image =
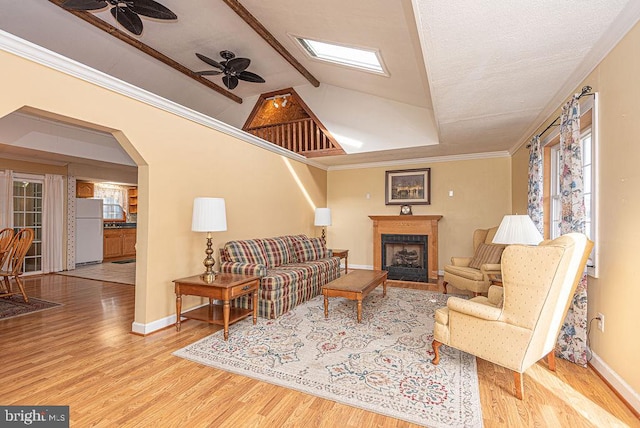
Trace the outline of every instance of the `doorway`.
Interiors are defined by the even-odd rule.
[[[15,174],[13,182],[13,227],[17,230],[24,228],[31,228],[34,232],[34,240],[25,257],[23,264],[23,272],[26,274],[35,274],[42,273],[42,224],[43,190],[44,184],[43,179],[36,176]]]

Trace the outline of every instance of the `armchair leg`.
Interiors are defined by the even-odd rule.
[[[523,373],[515,372],[514,371],[515,391],[515,395],[519,400],[523,400],[524,391],[523,378]]]
[[[447,281],[443,281],[443,287],[444,289],[443,294],[447,294],[447,286],[448,282]]]
[[[432,343],[432,347],[435,354],[434,358],[431,360],[432,364],[437,365],[439,364],[440,355],[439,352],[439,348],[443,344],[433,339]]]
[[[547,354],[547,361],[549,369],[550,370],[555,372],[556,370],[555,350],[552,350],[551,352]]]

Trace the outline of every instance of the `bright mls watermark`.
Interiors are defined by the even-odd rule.
[[[69,428],[69,406],[0,406],[0,427],[30,427],[53,428]]]

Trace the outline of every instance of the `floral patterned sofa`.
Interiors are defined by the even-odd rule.
[[[220,272],[261,276],[261,282],[258,295],[258,315],[265,318],[276,318],[303,302],[320,294],[324,285],[340,276],[340,259],[332,255],[321,238],[309,238],[304,235],[290,235],[278,237],[231,241],[227,242],[221,252]],[[250,307],[251,296],[244,296],[235,300],[233,305],[246,308]]]

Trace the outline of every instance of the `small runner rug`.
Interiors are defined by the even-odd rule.
[[[61,306],[61,304],[57,303],[29,297],[29,301],[27,304],[21,295],[14,295],[12,296],[0,298],[0,320],[11,318],[31,313],[53,308],[54,307]]]
[[[275,320],[259,319],[255,327],[250,317],[230,326],[229,341],[223,341],[223,330],[177,351],[173,355],[203,364],[417,424],[432,427],[482,427],[482,419],[475,357],[445,346],[441,347],[441,362],[437,367],[432,364],[433,353],[431,347],[435,309],[446,305],[447,295],[425,291],[388,287],[387,297],[383,297],[381,286],[364,299],[362,323],[358,324],[356,318],[356,302],[333,297],[329,301],[329,317],[325,320],[322,295],[315,297]]]

